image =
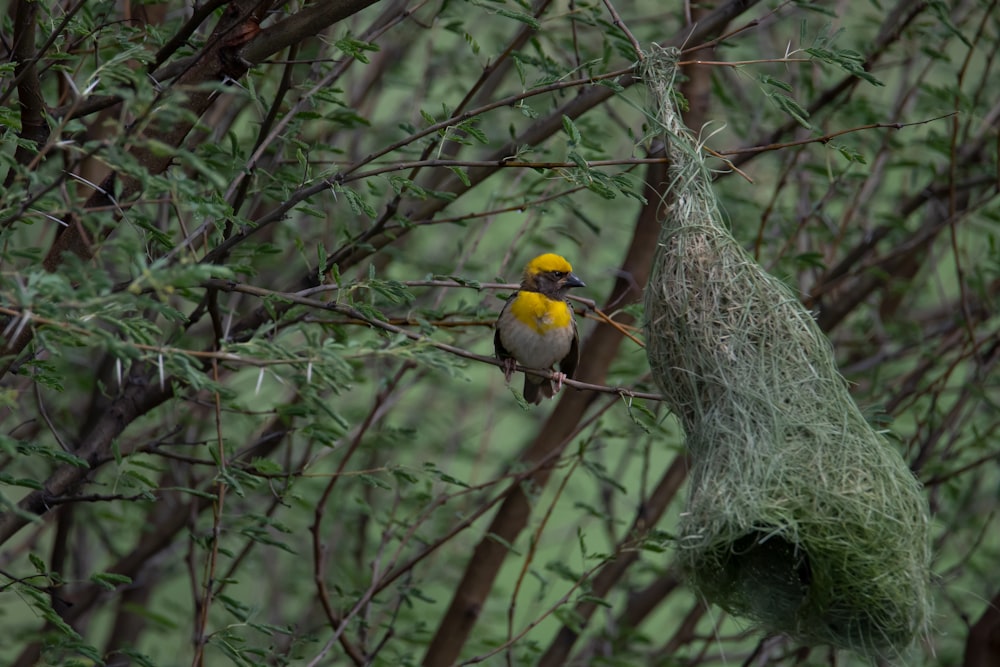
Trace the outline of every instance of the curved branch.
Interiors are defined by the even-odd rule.
[[[379,0],[323,0],[311,4],[287,18],[265,29],[243,49],[241,56],[251,64],[259,64],[269,57],[296,43],[316,35],[336,23],[376,3]]]
[[[143,368],[134,371],[129,383],[121,395],[102,416],[74,454],[86,465],[63,464],[46,481],[42,489],[30,493],[18,503],[16,510],[9,510],[0,515],[0,544],[4,543],[37,516],[43,515],[52,508],[49,500],[73,493],[86,481],[92,471],[110,451],[113,442],[134,421],[173,396],[173,386],[167,383],[162,386],[149,384],[145,379],[139,379]]]

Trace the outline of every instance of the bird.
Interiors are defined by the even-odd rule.
[[[562,256],[552,253],[545,253],[534,258],[526,265],[519,289],[508,298],[499,315],[495,326],[494,349],[508,384],[518,363],[527,368],[553,371],[555,364],[560,364],[553,380],[525,373],[523,396],[527,403],[539,405],[544,397],[551,398],[561,387],[564,379],[572,377],[580,360],[579,337],[573,311],[566,299],[569,290],[576,287],[586,287],[585,283],[573,273],[572,265]]]

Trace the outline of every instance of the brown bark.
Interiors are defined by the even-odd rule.
[[[963,667],[995,667],[1000,664],[1000,592],[988,602],[982,615],[970,629],[966,642]]]
[[[44,103],[38,74],[35,42],[37,17],[39,3],[32,0],[19,0],[14,11],[14,41],[12,47],[12,58],[15,62],[15,77],[18,82],[17,86],[21,125],[20,138],[35,142],[35,150],[19,142],[15,152],[15,159],[18,164],[25,164],[37,153],[37,146],[44,144],[48,137],[48,129],[43,116]],[[5,181],[5,187],[9,187],[16,176],[16,170],[11,169]]]

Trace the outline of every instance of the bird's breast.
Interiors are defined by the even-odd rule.
[[[519,322],[532,328],[539,334],[544,334],[553,329],[562,329],[571,325],[572,314],[568,304],[562,300],[551,299],[537,292],[527,292],[521,291],[510,305],[510,312]]]
[[[502,346],[522,365],[534,368],[549,368],[569,354],[575,334],[571,310],[565,301],[549,299],[540,294],[528,292],[520,292],[517,298],[513,299],[502,312],[498,324],[498,333]]]

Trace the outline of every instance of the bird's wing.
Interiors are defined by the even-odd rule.
[[[494,345],[495,355],[498,359],[503,360],[512,358],[514,356],[501,344],[499,327],[495,324]],[[517,296],[517,292],[513,292],[507,299],[497,319],[497,324],[499,324],[500,319],[513,300]]]
[[[573,335],[569,352],[559,363],[560,371],[569,378],[573,377],[580,360],[580,354],[579,335],[576,322],[572,312],[572,308],[567,302],[567,306],[571,311],[571,319],[573,330]]]

